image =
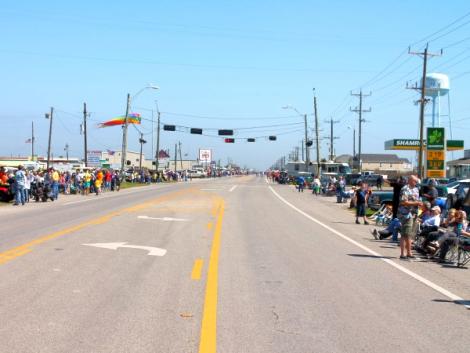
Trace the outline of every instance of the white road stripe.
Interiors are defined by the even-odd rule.
[[[367,247],[352,239],[329,226],[316,219],[298,208],[286,200],[281,196],[269,185],[269,188],[277,198],[293,209],[307,218],[345,240],[355,245],[371,255],[377,256],[381,260],[393,267],[406,274],[418,281],[447,297],[453,301],[464,301],[463,298],[456,295],[444,288],[438,285],[408,269],[401,265],[396,263],[390,259],[383,258],[382,255]],[[468,309],[470,309],[470,305],[463,305]]]
[[[229,191],[229,192],[233,192],[236,188],[238,185],[235,185],[231,187]]]

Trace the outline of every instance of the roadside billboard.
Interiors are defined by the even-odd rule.
[[[101,167],[101,161],[102,151],[96,151],[98,150],[92,151],[94,150],[88,150],[87,153],[87,166],[90,167],[94,168],[95,167]]]

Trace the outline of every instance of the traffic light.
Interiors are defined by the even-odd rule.
[[[202,129],[198,128],[191,128],[190,131],[191,134],[197,134],[202,135],[203,131]]]
[[[277,139],[277,137],[275,136],[269,136],[269,141],[276,141]]]
[[[233,130],[221,129],[223,130],[218,130],[218,135],[221,136],[232,136],[233,134]]]
[[[163,128],[164,131],[176,131],[176,126],[174,125],[164,125]]]
[[[255,138],[249,138],[248,137],[247,142],[255,142]]]
[[[224,141],[226,143],[235,143],[235,139],[233,138],[225,138]]]
[[[307,147],[311,147],[313,145],[313,141],[312,140],[308,140],[306,144]]]

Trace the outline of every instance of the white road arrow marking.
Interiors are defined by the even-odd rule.
[[[136,249],[147,250],[149,256],[163,256],[166,254],[167,250],[155,247],[144,246],[134,245],[127,245],[127,242],[116,242],[114,243],[99,243],[87,244],[83,244],[81,245],[103,248],[107,249],[116,250],[119,248],[131,248]]]
[[[143,219],[157,220],[166,221],[184,222],[188,221],[188,219],[177,218],[165,217],[160,218],[158,217],[151,217],[143,215],[144,216],[139,216],[136,218]]]
[[[236,189],[238,185],[235,185],[230,188],[229,192],[232,192]]]

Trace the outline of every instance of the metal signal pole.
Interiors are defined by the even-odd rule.
[[[317,175],[319,179],[321,175],[320,158],[320,152],[319,131],[318,115],[317,108],[317,101],[315,93],[315,89],[313,89],[314,97],[314,105],[315,125],[316,145],[316,149],[317,169]]]
[[[45,115],[46,119],[49,119],[50,121],[49,130],[48,145],[47,160],[46,167],[48,170],[50,166],[51,152],[51,141],[52,131],[53,115],[54,109],[52,106],[50,109],[50,113],[46,113]]]

